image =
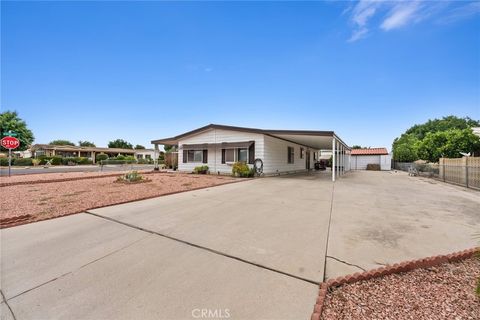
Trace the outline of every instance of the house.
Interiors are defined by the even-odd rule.
[[[155,153],[154,149],[135,149],[135,155],[137,160],[146,159],[144,160],[149,160],[154,159]]]
[[[306,171],[314,168],[314,163],[319,160],[320,150],[331,150],[333,155],[332,159],[335,164],[332,171],[332,180],[350,169],[350,148],[332,131],[284,130],[270,130],[211,124],[176,136],[151,141],[155,146],[155,153],[159,153],[159,145],[173,145],[177,147],[178,153],[178,171],[192,172],[195,167],[201,165],[208,165],[211,174],[231,174],[233,163],[240,161],[247,163],[250,167],[254,166],[265,175],[271,175]]]
[[[376,164],[380,165],[381,170],[391,170],[391,156],[388,152],[386,148],[383,147],[379,148],[371,148],[351,149],[351,170],[366,170],[368,164]]]
[[[65,145],[34,144],[30,149],[34,157],[45,156],[52,157],[50,156],[73,157],[83,157],[91,159],[95,162],[96,155],[101,154],[105,154],[110,157],[114,157],[119,155],[128,156],[135,156],[136,150],[132,149],[110,148],[88,147],[84,147]]]

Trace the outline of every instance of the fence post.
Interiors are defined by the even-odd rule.
[[[469,157],[465,157],[465,168],[466,184],[467,189],[469,186],[469,182],[468,180],[469,176],[468,167]]]
[[[445,176],[445,160],[446,159],[442,158],[440,159],[442,163],[443,179],[444,183],[446,181]]]

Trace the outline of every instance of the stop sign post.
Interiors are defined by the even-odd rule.
[[[18,139],[14,137],[10,136],[3,137],[0,141],[1,146],[9,150],[9,178],[11,175],[11,153],[12,149],[15,149],[19,147],[20,143]]]

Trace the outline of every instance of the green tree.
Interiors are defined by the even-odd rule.
[[[474,120],[468,117],[461,118],[454,116],[448,116],[441,119],[428,120],[426,123],[414,125],[403,134],[394,140],[392,148],[394,160],[399,161],[411,162],[420,159],[437,162],[440,157],[461,157],[460,152],[479,152],[476,141],[479,139],[472,132],[471,127],[480,126],[480,121]]]
[[[165,153],[169,153],[169,152],[173,151],[174,147],[173,145],[164,145],[164,149]]]
[[[58,139],[59,140],[54,140],[50,142],[49,141],[49,145],[65,145],[74,146],[76,145],[72,142],[68,140]]]
[[[393,151],[393,157],[395,161],[406,162],[412,162],[419,159],[418,156],[418,148],[419,140],[412,134],[404,134],[399,138],[395,138],[392,149]]]
[[[137,144],[137,145],[133,148],[138,150],[139,149],[147,149],[142,145]]]
[[[419,143],[418,154],[421,159],[427,160],[433,162],[437,162],[441,157],[454,158],[462,157],[461,152],[466,153],[473,153],[480,150],[480,137],[474,135],[471,129],[452,129],[445,131],[431,132],[427,133],[424,139]]]
[[[92,142],[88,141],[84,141],[80,140],[79,142],[78,140],[78,145],[82,147],[96,147],[96,145]]]
[[[350,148],[355,149],[361,149],[363,148],[359,145],[354,145]]]
[[[108,148],[116,148],[129,149],[133,149],[133,145],[130,143],[122,139],[117,139],[113,141],[110,141],[108,144]]]
[[[15,150],[21,151],[26,150],[32,144],[34,140],[34,136],[31,130],[27,126],[26,122],[18,117],[18,113],[15,111],[7,111],[0,113],[0,139],[4,137],[4,132],[12,131],[17,134],[16,138],[20,140],[20,146]],[[6,150],[4,148],[0,147],[2,150]]]

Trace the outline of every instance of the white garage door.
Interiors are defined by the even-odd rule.
[[[366,155],[362,156],[352,156],[352,169],[357,170],[366,170],[367,164],[376,164],[380,165],[380,156],[378,155]]]

